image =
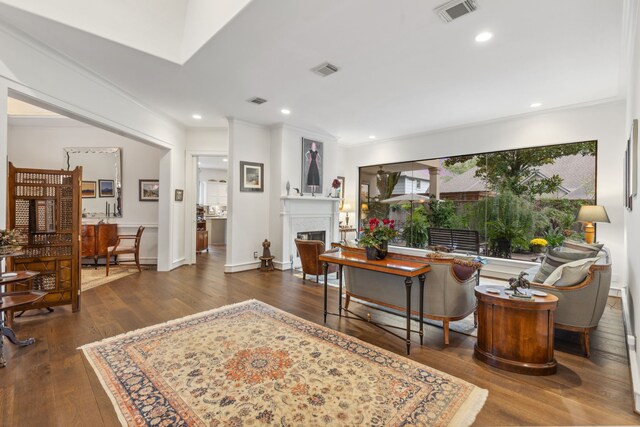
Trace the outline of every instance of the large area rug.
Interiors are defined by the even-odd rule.
[[[488,392],[460,379],[327,328],[307,321],[255,300],[251,300],[131,332],[81,347],[111,399],[123,425],[198,426],[298,425],[302,426],[325,425],[413,425],[464,426],[472,423],[485,402]]]
[[[111,266],[109,276],[106,276],[106,267],[102,266],[98,266],[97,268],[91,267],[83,267],[81,271],[81,291],[85,291],[128,276],[139,273],[137,267],[133,266],[129,267],[117,266]],[[142,270],[148,269],[143,266]]]

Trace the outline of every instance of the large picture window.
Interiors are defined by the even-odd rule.
[[[360,188],[359,213],[360,226],[365,228],[372,217],[395,219],[400,232],[393,245],[421,248],[445,246],[457,252],[477,253],[488,256],[535,261],[547,246],[560,246],[565,238],[581,238],[584,234],[580,224],[574,221],[580,206],[596,204],[597,141],[582,142],[405,162],[361,167],[359,171]]]

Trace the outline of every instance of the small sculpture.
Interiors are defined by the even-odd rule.
[[[289,196],[290,194],[290,183],[288,180],[286,183],[285,189],[286,187],[286,193],[287,191],[286,195]]]
[[[297,195],[298,193],[301,197],[302,196],[304,195],[300,189],[298,188],[294,188],[295,191],[296,189]]]
[[[266,238],[262,244],[263,248],[263,257],[266,258],[271,257],[270,249],[270,243],[267,238]]]
[[[270,247],[270,242],[266,238],[262,244],[263,248],[263,255],[260,257],[261,263],[259,270],[262,271],[273,271],[274,269],[273,261],[274,257],[271,255],[269,247]]]
[[[508,291],[509,290],[513,291],[513,296],[523,298],[527,298],[531,296],[520,291],[519,288],[526,289],[530,289],[530,281],[524,278],[529,274],[525,272],[521,272],[517,278],[512,278],[508,279],[509,285]]]

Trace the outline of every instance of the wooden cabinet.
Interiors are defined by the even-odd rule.
[[[206,230],[197,230],[196,243],[196,250],[197,252],[201,252],[206,250],[208,253],[208,239],[209,241],[208,235],[208,231]]]
[[[206,204],[210,206],[218,205],[227,206],[227,183],[209,181],[207,184],[207,191]]]
[[[9,162],[8,187],[8,214],[7,225],[9,229],[17,229],[21,234],[22,254],[9,259],[9,267],[17,271],[37,271],[41,273],[33,279],[33,290],[47,292],[43,299],[33,304],[31,308],[39,308],[70,304],[74,312],[80,309],[80,221],[81,203],[80,184],[82,173],[81,166],[71,171],[16,168]]]
[[[549,375],[556,372],[557,366],[554,356],[554,312],[558,303],[557,297],[550,295],[543,297],[536,296],[529,300],[512,299],[501,290],[499,294],[488,293],[489,286],[476,286],[475,293],[478,303],[477,307],[478,323],[477,343],[474,350],[476,358],[494,367],[517,373],[533,375]]]
[[[93,257],[96,265],[100,257],[107,257],[107,247],[115,245],[118,235],[117,224],[111,224],[102,223],[98,224],[83,224],[81,229],[82,245],[82,257]]]

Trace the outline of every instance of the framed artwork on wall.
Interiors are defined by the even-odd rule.
[[[184,192],[182,189],[175,189],[175,193],[174,197],[175,201],[176,201],[183,202]]]
[[[115,196],[114,185],[114,180],[98,180],[99,196],[100,197],[113,197]]]
[[[82,181],[81,186],[81,190],[82,198],[95,198],[96,196],[96,181]]]
[[[314,194],[323,192],[323,143],[318,141],[311,140],[306,138],[302,138],[302,183],[301,187],[303,193],[310,193]]]
[[[257,163],[241,161],[240,164],[240,191],[245,192],[264,192],[264,163]]]
[[[159,201],[159,180],[155,179],[139,179],[139,201]]]

